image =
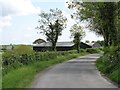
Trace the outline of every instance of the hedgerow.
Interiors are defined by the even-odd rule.
[[[68,51],[60,51],[52,52],[54,51],[48,52],[50,51],[44,52],[35,52],[31,50],[32,49],[28,47],[23,45],[21,47],[21,45],[19,46],[12,51],[7,51],[3,53],[2,58],[2,70],[3,68],[2,72],[3,76],[13,69],[16,69],[24,65],[27,65],[36,61],[47,61],[51,59],[57,58],[57,56],[71,54],[76,53],[78,52],[74,50]]]
[[[103,51],[103,49],[101,48],[88,48],[87,47],[86,52],[93,54],[91,53],[99,53]]]

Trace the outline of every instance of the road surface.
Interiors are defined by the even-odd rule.
[[[41,73],[37,75],[31,87],[32,88],[117,88],[116,86],[111,83],[101,76],[95,65],[95,62],[98,57],[100,57],[100,54],[89,54],[91,55],[82,56],[75,59],[70,60],[66,62],[59,64],[56,65],[51,68],[50,68],[44,72]]]

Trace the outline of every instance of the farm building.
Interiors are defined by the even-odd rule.
[[[95,42],[91,43],[85,43],[88,45],[92,47],[93,48],[98,48],[103,46],[101,43],[93,41]]]
[[[57,42],[56,47],[57,51],[62,51],[73,50],[75,47],[73,42]],[[38,51],[43,51],[50,50],[51,46],[51,43],[49,42],[43,42],[45,43],[35,44],[33,46],[33,50]],[[80,44],[80,48],[84,49],[88,48],[92,48],[92,46],[90,46],[82,42]]]
[[[96,42],[92,45],[92,48],[98,48],[103,46],[99,43],[97,42]]]

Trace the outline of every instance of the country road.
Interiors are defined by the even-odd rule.
[[[66,62],[59,64],[56,65],[43,72],[38,74],[35,79],[31,87],[32,88],[117,88],[117,87],[102,77],[97,69],[95,65],[95,62],[98,57],[100,57],[100,54],[89,54],[91,55],[82,56],[75,59],[70,60]]]

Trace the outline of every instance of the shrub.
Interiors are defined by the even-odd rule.
[[[86,52],[86,49],[80,49],[80,52]]]
[[[26,45],[17,45],[19,46],[15,46],[13,51],[16,55],[17,53],[20,54],[31,53],[33,51],[31,47]]]
[[[51,52],[34,52],[30,50],[32,49],[28,48],[25,47],[27,46],[25,46],[20,46],[16,48],[12,51],[8,51],[3,54],[2,62],[3,70],[3,75],[5,75],[8,71],[9,73],[10,69],[15,69],[20,67],[24,65],[28,65],[30,63],[37,61],[47,61],[51,59],[57,58],[57,56],[64,55],[62,56],[70,54],[77,53],[75,50],[71,51],[65,51]],[[25,48],[26,48],[25,50],[25,52],[23,49]],[[21,51],[20,49],[22,48],[22,49]],[[22,53],[22,50],[24,51]]]
[[[86,51],[87,52],[92,54],[93,53],[98,53],[102,51],[98,48],[87,48]]]

